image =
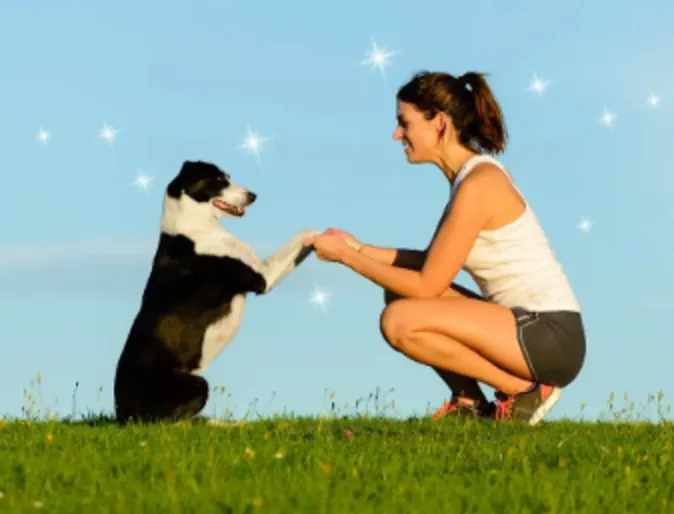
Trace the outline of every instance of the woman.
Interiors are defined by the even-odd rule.
[[[487,154],[501,154],[506,146],[506,130],[501,110],[482,74],[470,72],[458,77],[443,73],[420,73],[397,92],[397,125],[392,138],[402,143],[409,163],[434,163],[448,179],[452,193],[429,247],[424,251],[397,250],[363,244],[347,233],[333,228],[304,242],[313,246],[319,259],[342,263],[386,290],[387,305],[380,318],[381,333],[390,345],[410,358],[434,368],[452,390],[452,397],[433,417],[449,414],[470,414],[502,420],[519,420],[533,425],[539,421],[560,398],[560,389],[570,384],[580,372],[585,358],[585,335],[578,302],[564,272],[555,257],[535,215],[501,163]],[[461,268],[470,274],[481,290],[483,299],[452,283]],[[495,388],[498,404],[488,402],[477,381]]]

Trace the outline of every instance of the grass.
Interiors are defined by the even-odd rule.
[[[610,419],[597,422],[572,421],[544,422],[535,427],[461,420],[393,419],[384,414],[392,402],[373,402],[374,412],[343,413],[328,396],[329,414],[318,418],[302,418],[283,414],[264,419],[232,420],[227,426],[215,427],[198,422],[170,425],[118,427],[104,416],[89,416],[82,419],[49,420],[30,418],[0,422],[0,512],[132,513],[136,512],[217,513],[269,512],[286,513],[455,513],[642,513],[674,513],[674,426],[668,419],[658,423],[640,422],[633,403],[617,410],[614,397],[609,401]],[[660,413],[662,396],[648,398]]]

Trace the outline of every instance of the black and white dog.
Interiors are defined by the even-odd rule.
[[[226,231],[218,220],[224,216],[239,218],[256,198],[255,194],[235,184],[226,173],[213,164],[200,161],[186,161],[178,174],[167,187],[164,202],[160,236],[151,272],[144,291],[140,308],[131,328],[117,365],[114,389],[116,417],[119,423],[186,420],[198,414],[206,404],[209,393],[208,381],[195,373],[204,371],[212,360],[233,340],[242,323],[246,293],[264,294],[270,291],[311,253],[312,249],[302,247],[303,240],[319,231],[305,230],[298,233],[274,255],[265,260],[260,259],[249,246]]]

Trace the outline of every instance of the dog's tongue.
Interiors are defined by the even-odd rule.
[[[244,211],[243,207],[234,206],[226,203],[221,200],[217,199],[213,203],[217,206],[223,210],[236,212],[238,214],[243,215]]]

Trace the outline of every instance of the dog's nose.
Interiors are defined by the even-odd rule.
[[[253,203],[255,200],[257,196],[255,193],[251,192],[247,192],[248,201],[249,203]]]

